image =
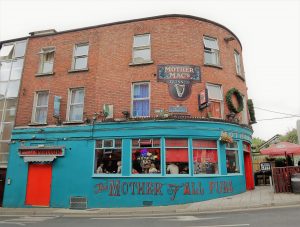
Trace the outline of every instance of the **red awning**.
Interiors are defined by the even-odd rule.
[[[300,145],[287,142],[279,142],[281,143],[273,144],[268,148],[260,150],[260,153],[264,155],[274,156],[278,156],[295,155],[300,155]]]

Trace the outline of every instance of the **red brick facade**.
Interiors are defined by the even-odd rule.
[[[61,96],[61,115],[62,121],[66,121],[66,113],[69,88],[85,87],[84,111],[89,118],[96,112],[101,111],[104,104],[114,104],[114,117],[119,118],[123,116],[122,111],[131,111],[131,86],[133,82],[150,81],[151,93],[150,106],[151,116],[155,116],[154,109],[167,109],[171,106],[181,105],[187,107],[189,115],[197,117],[206,116],[206,110],[199,112],[198,107],[198,93],[204,89],[207,83],[221,84],[223,89],[224,105],[224,120],[229,112],[225,100],[225,95],[228,90],[234,87],[247,97],[247,88],[244,80],[237,76],[234,57],[234,49],[241,54],[242,50],[239,42],[234,34],[224,27],[209,21],[183,16],[172,17],[162,16],[151,19],[144,19],[127,22],[122,22],[108,25],[63,32],[45,36],[30,37],[28,43],[25,59],[22,83],[20,89],[19,102],[16,120],[16,126],[27,126],[31,121],[34,96],[35,91],[50,90],[47,124],[52,125],[57,121],[52,117],[53,109],[54,95]],[[158,64],[180,64],[201,66],[201,83],[193,83],[190,97],[184,101],[177,101],[168,94],[168,84],[161,82],[157,82],[157,68]],[[132,66],[132,55],[133,35],[151,33],[151,56],[153,64],[138,65]],[[89,42],[88,71],[80,72],[68,72],[71,68],[74,45],[83,42]],[[204,34],[218,39],[221,67],[204,66],[204,49],[203,38]],[[39,53],[42,47],[55,46],[54,75],[37,76],[40,59]],[[227,41],[223,39],[232,35],[235,40]]]

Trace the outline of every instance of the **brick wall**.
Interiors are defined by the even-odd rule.
[[[164,17],[156,19],[136,21],[129,23],[123,23],[55,34],[48,36],[29,38],[25,61],[16,120],[16,126],[28,125],[31,120],[34,92],[44,90],[50,90],[48,116],[48,124],[54,124],[56,120],[52,117],[53,111],[53,96],[57,95],[62,97],[61,106],[61,118],[65,122],[68,96],[68,88],[85,87],[85,95],[84,112],[89,116],[102,110],[103,104],[114,104],[114,117],[122,117],[122,111],[126,110],[130,111],[131,103],[131,82],[147,81],[151,82],[151,115],[155,115],[154,109],[164,109],[168,110],[169,106],[182,105],[188,107],[188,113],[194,116],[206,116],[205,111],[199,112],[197,97],[200,91],[205,88],[205,82],[222,84],[224,95],[232,87],[239,89],[241,93],[247,96],[247,88],[245,82],[236,75],[234,56],[234,49],[241,53],[241,47],[236,39],[225,43],[224,38],[232,35],[229,31],[215,24],[184,17]],[[176,101],[168,94],[168,84],[161,82],[157,82],[157,64],[177,64],[198,65],[201,69],[201,83],[194,83],[190,97],[184,101]],[[129,66],[132,60],[132,46],[134,34],[151,33],[151,52],[153,64],[133,66]],[[88,72],[68,73],[71,68],[74,44],[89,41],[89,49]],[[204,65],[204,55],[203,34],[218,38],[220,53],[220,60],[222,68],[218,68]],[[55,46],[54,69],[54,75],[37,77],[40,58],[39,53],[43,47]],[[225,102],[224,110],[226,115],[228,111]]]

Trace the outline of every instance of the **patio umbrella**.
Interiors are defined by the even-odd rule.
[[[264,155],[275,156],[298,155],[300,155],[300,145],[292,143],[286,142],[279,142],[281,143],[273,144],[269,147],[265,149],[260,150],[260,153]]]

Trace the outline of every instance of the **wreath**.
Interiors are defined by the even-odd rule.
[[[251,123],[256,123],[255,113],[252,99],[248,99],[247,103],[248,107],[248,109],[250,117]]]
[[[226,95],[226,100],[228,107],[228,108],[231,112],[238,113],[242,111],[244,107],[243,102],[243,97],[241,93],[235,88],[233,88],[229,90]],[[232,100],[232,96],[235,95],[237,99],[238,103],[238,107],[236,108],[233,103]]]

